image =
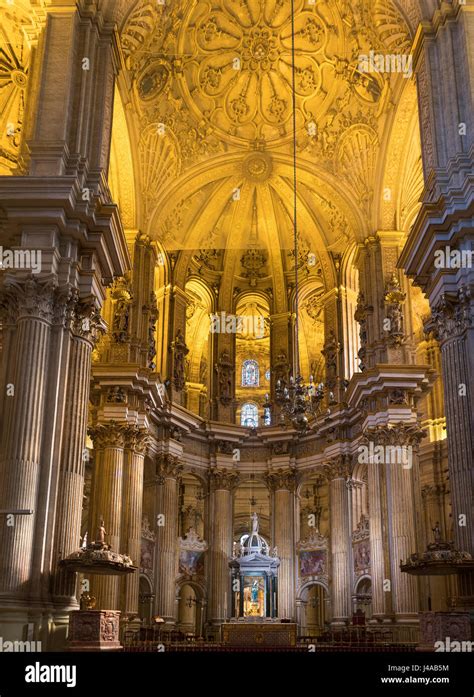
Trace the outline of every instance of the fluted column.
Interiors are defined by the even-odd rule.
[[[432,313],[432,321],[430,325],[441,344],[445,412],[446,416],[448,447],[448,463],[451,494],[454,539],[457,549],[474,555],[474,498],[472,494],[474,487],[474,441],[473,437],[474,419],[474,347],[473,294],[470,289],[462,287],[456,294],[442,296]]]
[[[388,533],[386,509],[386,497],[385,474],[380,465],[372,460],[367,463],[368,478],[367,482],[369,518],[371,571],[372,587],[372,620],[382,620],[392,616],[391,591],[383,584],[387,579],[391,584],[390,573],[390,567],[388,549]]]
[[[380,462],[369,463],[369,478],[373,477],[374,467],[383,473],[382,496],[387,498],[382,515],[382,527],[389,532],[385,551],[389,550],[389,558],[391,578],[390,590],[392,595],[392,609],[397,622],[416,622],[419,609],[418,584],[416,577],[400,571],[400,562],[405,560],[417,550],[415,515],[415,488],[417,484],[418,458],[418,446],[425,433],[415,423],[410,425],[402,424],[375,427],[367,430],[367,434],[377,447],[383,446],[385,454]],[[372,558],[372,570],[376,567]],[[403,457],[398,456],[398,452],[402,453]]]
[[[266,478],[268,486],[273,493],[273,532],[274,544],[277,548],[277,553],[281,562],[278,574],[278,617],[283,618],[295,619],[294,557],[295,543],[294,516],[294,502],[296,482],[296,476],[294,471],[290,469],[267,473]]]
[[[210,572],[209,612],[208,621],[214,624],[219,624],[229,617],[231,612],[231,593],[229,561],[232,555],[232,542],[233,526],[232,509],[233,491],[238,482],[237,474],[224,468],[223,470],[213,469],[210,474],[210,489],[211,493],[210,512],[210,543],[209,550]]]
[[[67,606],[76,604],[75,596],[76,574],[57,568],[57,563],[79,547],[80,539],[84,481],[84,453],[87,423],[92,349],[99,335],[103,330],[103,323],[93,303],[80,303],[74,310],[72,325],[72,337],[68,371],[68,377],[66,397],[65,430],[62,442],[61,459],[58,486],[58,500],[56,517],[53,559],[55,572],[52,587],[56,601]]]
[[[331,460],[327,468],[328,476],[330,480],[330,527],[331,549],[331,591],[332,625],[347,625],[351,612],[351,575],[349,570],[351,543],[351,532],[349,508],[349,493],[346,483],[350,473],[350,460],[347,456],[341,455]]]
[[[144,460],[149,436],[146,430],[132,425],[128,431],[125,443],[126,447],[125,468],[123,488],[123,517],[121,535],[121,547],[120,552],[128,555],[135,566],[139,566],[140,558],[143,496]],[[123,578],[122,583],[121,603],[122,619],[126,616],[132,618],[138,615],[139,585],[139,575],[138,571]]]
[[[92,486],[93,495],[92,500],[92,513],[90,529],[90,537],[93,539],[99,527],[101,519],[103,519],[106,532],[106,542],[113,551],[120,552],[122,507],[122,500],[125,438],[127,434],[127,425],[112,422],[100,424],[89,431],[94,441],[95,459]],[[119,605],[119,576],[94,576],[92,584],[94,594],[97,600],[97,609],[117,610]]]
[[[46,384],[48,379],[48,362],[54,304],[54,285],[52,281],[38,281],[32,277],[22,283],[14,281],[3,287],[1,302],[2,310],[9,315],[9,324],[17,323],[17,329],[12,342],[6,376],[7,382],[14,387],[14,395],[5,398],[5,403],[0,462],[0,509],[14,512],[20,509],[32,510],[32,515],[16,515],[12,525],[7,525],[4,517],[0,526],[0,596],[6,599],[28,595],[38,492]]]
[[[164,618],[168,624],[173,625],[176,621],[176,614],[175,583],[177,574],[178,516],[178,480],[182,467],[179,459],[170,455],[163,455],[157,464],[158,490],[156,553],[155,607],[156,614]]]

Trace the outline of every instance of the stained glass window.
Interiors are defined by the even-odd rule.
[[[253,360],[245,360],[242,365],[242,383],[241,383],[243,387],[259,387],[259,367],[257,361]]]
[[[241,425],[246,427],[253,428],[258,428],[258,408],[256,404],[248,402],[242,405],[241,414]]]

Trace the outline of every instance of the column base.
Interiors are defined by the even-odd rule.
[[[119,639],[120,611],[110,610],[79,610],[70,613],[69,637],[67,646],[67,650],[72,651],[118,651],[123,649]]]

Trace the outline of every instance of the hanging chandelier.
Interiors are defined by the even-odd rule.
[[[301,433],[306,431],[309,425],[309,417],[315,417],[320,413],[322,402],[324,398],[324,383],[314,384],[312,375],[309,379],[309,384],[306,384],[300,373],[299,358],[299,278],[298,270],[299,260],[297,214],[297,170],[296,129],[295,48],[294,0],[291,0],[292,82],[292,92],[293,150],[293,224],[295,275],[295,333],[293,371],[288,384],[285,380],[277,379],[275,394],[275,400],[280,410],[280,422],[282,426],[290,422],[296,430]],[[269,407],[268,395],[266,395],[266,406]]]

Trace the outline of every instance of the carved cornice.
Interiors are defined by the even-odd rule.
[[[403,423],[397,423],[392,425],[381,425],[369,427],[364,430],[361,442],[366,444],[372,442],[376,445],[393,445],[418,447],[422,439],[426,436],[427,432],[421,428],[418,423],[409,424]]]
[[[231,491],[239,484],[239,477],[238,473],[225,469],[219,470],[215,468],[211,468],[209,475],[211,491],[222,490],[222,489]]]
[[[270,490],[274,492],[282,489],[291,491],[295,491],[297,481],[296,470],[292,469],[280,469],[271,472],[269,471],[265,473],[265,480]]]

